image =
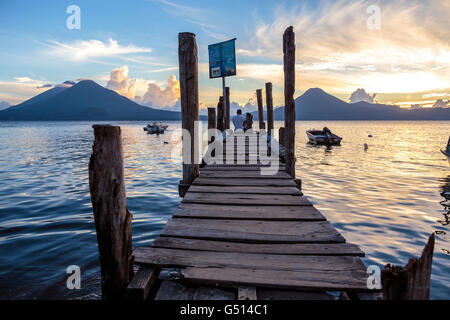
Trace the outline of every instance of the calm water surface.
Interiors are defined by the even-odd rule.
[[[448,218],[441,193],[450,190],[450,165],[438,149],[446,145],[450,130],[450,122],[342,122],[297,122],[296,154],[297,158],[297,176],[303,179],[303,189],[307,197],[318,207],[349,242],[357,243],[367,253],[364,263],[382,266],[386,263],[405,264],[409,257],[419,255],[429,235],[436,231],[436,242],[433,266],[431,296],[435,299],[450,299],[450,248]],[[99,298],[100,278],[95,228],[89,194],[87,169],[93,141],[92,122],[0,122],[0,299],[44,299]],[[134,122],[117,123],[122,127],[128,207],[133,214],[133,246],[150,245],[178,204],[177,184],[181,177],[180,157],[170,157],[176,143],[170,137],[180,123],[171,122],[169,134],[158,136],[144,134],[142,128],[146,123]],[[344,138],[342,146],[329,149],[307,145],[305,129],[320,128],[326,125]],[[66,268],[70,265],[79,265],[82,272],[82,289],[70,291],[66,287]],[[368,150],[364,151],[364,143],[368,143]]]

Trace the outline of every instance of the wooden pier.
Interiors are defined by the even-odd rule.
[[[97,234],[102,281],[102,299],[208,300],[303,299],[333,299],[329,292],[340,292],[342,297],[359,300],[368,292],[376,292],[368,283],[369,274],[361,258],[364,254],[357,245],[348,243],[344,238],[301,192],[301,180],[295,177],[295,103],[293,97],[295,89],[295,39],[293,28],[289,26],[283,36],[283,46],[285,111],[284,127],[279,129],[279,149],[274,145],[272,83],[266,83],[267,127],[263,120],[262,91],[258,88],[259,132],[241,134],[230,130],[229,104],[220,99],[217,110],[208,108],[208,129],[217,130],[219,136],[208,133],[209,154],[220,161],[210,162],[207,156],[198,162],[198,137],[195,130],[199,115],[197,46],[194,33],[179,33],[179,60],[183,139],[183,177],[179,185],[179,194],[183,199],[172,217],[150,247],[140,247],[132,251],[131,213],[127,210],[120,127],[104,125],[94,126],[95,141],[89,167],[89,182]],[[388,266],[381,272],[384,297],[391,299],[429,299],[431,266],[435,238],[431,236],[420,259],[411,258],[406,267]],[[141,266],[135,275],[133,268],[134,264]],[[277,169],[267,175],[268,167]],[[230,89],[226,89],[226,95],[229,102]],[[222,148],[216,148],[218,142]]]
[[[134,250],[135,264],[152,269],[154,273],[165,268],[177,268],[176,275],[177,280],[165,280],[156,295],[157,299],[184,297],[193,285],[210,286],[211,298],[218,297],[240,298],[238,292],[245,290],[253,299],[271,294],[275,299],[275,288],[277,297],[290,298],[290,295],[308,297],[307,291],[313,291],[312,298],[327,298],[326,291],[368,292],[366,268],[360,258],[365,255],[356,245],[347,243],[343,237],[309,201],[304,197],[291,176],[287,174],[284,163],[280,162],[279,171],[273,175],[261,175],[260,155],[256,156],[256,164],[250,164],[248,146],[245,152],[246,164],[207,165],[201,168],[178,208],[151,247],[141,247]],[[232,155],[238,155],[238,145]],[[174,287],[178,293],[174,296]]]

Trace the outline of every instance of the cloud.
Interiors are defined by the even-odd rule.
[[[28,77],[15,77],[14,79],[18,82],[22,83],[26,83],[35,82],[39,80],[34,80]]]
[[[411,104],[410,107],[411,110],[415,110],[420,109],[423,107],[419,104]]]
[[[384,1],[377,2],[381,10],[381,28],[377,30],[367,29],[367,20],[369,16],[366,11],[373,1],[365,0],[325,0],[312,3],[306,1],[288,5],[280,5],[274,10],[272,17],[260,17],[255,13],[252,23],[255,27],[249,30],[249,41],[241,42],[238,52],[242,55],[262,57],[271,62],[279,61],[282,56],[282,36],[285,29],[292,24],[296,33],[296,61],[303,81],[298,82],[303,89],[311,87],[311,80],[318,82],[320,87],[351,90],[347,83],[354,83],[380,92],[390,88],[390,92],[403,91],[406,86],[417,88],[413,84],[426,84],[427,89],[447,87],[450,77],[450,33],[443,31],[450,29],[450,6],[445,2],[436,0]],[[382,80],[386,76],[390,77],[387,87]],[[399,76],[410,81],[398,81]],[[323,86],[319,84],[322,78],[326,81]],[[334,79],[334,84],[326,79]]]
[[[129,70],[127,66],[121,66],[123,67],[113,69],[110,74],[110,79],[107,81],[106,86],[109,89],[113,90],[122,95],[132,100],[135,96],[135,87],[136,79],[128,79],[128,74]]]
[[[142,97],[136,97],[136,101],[147,106],[155,108],[178,108],[180,105],[178,101],[180,96],[180,85],[175,75],[169,75],[165,89],[156,83],[148,83],[148,87],[145,93]]]
[[[36,87],[36,88],[40,89],[41,88],[49,88],[53,87],[53,84],[44,84],[44,85]]]
[[[377,94],[370,95],[362,88],[358,88],[357,90],[352,93],[349,99],[350,101],[350,103],[354,103],[362,101],[370,103],[374,103],[374,99],[376,95]]]
[[[15,77],[13,81],[0,81],[0,100],[4,100],[14,105],[18,104],[23,101],[28,99],[31,97],[43,92],[49,88],[43,88],[41,87],[48,83],[40,80],[32,79],[28,77]]]
[[[437,99],[435,103],[431,106],[434,108],[445,108],[450,107],[449,104],[450,104],[450,100],[444,101],[446,100],[441,99]]]
[[[148,53],[152,51],[150,48],[143,47],[139,47],[132,45],[120,45],[117,40],[109,39],[108,41],[104,42],[100,40],[79,40],[69,43],[64,43],[56,41],[50,41],[49,49],[49,53],[72,61],[83,61],[90,58],[119,56],[123,55],[139,53]]]

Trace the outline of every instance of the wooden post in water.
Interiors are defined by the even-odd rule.
[[[208,108],[208,129],[216,129],[216,109],[214,108]],[[215,139],[215,137],[213,135],[212,137],[208,136],[208,144],[213,142]]]
[[[381,274],[381,278],[383,289],[383,298],[386,300],[428,300],[430,296],[430,288],[432,264],[435,238],[434,239],[434,232],[429,238],[427,243],[424,248],[420,259],[414,258],[410,258],[406,266],[404,267],[387,264]]]
[[[285,30],[283,37],[283,52],[284,74],[284,84],[285,106],[285,125],[284,144],[285,150],[286,172],[291,175],[291,177],[295,178],[295,105],[294,97],[295,87],[295,34],[292,25]]]
[[[217,129],[221,131],[221,132],[225,129],[224,120],[224,105],[223,96],[220,96],[219,101],[217,107]]]
[[[266,96],[267,116],[268,130],[270,134],[272,129],[274,129],[273,118],[273,106],[272,87],[272,83],[269,82],[265,84]]]
[[[261,89],[257,89],[256,92],[257,97],[258,113],[259,125],[259,129],[265,129],[264,117],[263,108],[262,95],[262,91]]]
[[[133,276],[133,270],[134,258],[132,254],[132,241],[131,224],[132,216],[126,206],[126,196],[124,176],[123,156],[120,127],[107,125],[93,125],[95,139],[93,149],[89,164],[89,184],[97,235],[101,275],[102,298],[107,300],[123,298],[126,289]]]
[[[196,158],[195,151],[198,137],[196,136],[194,131],[195,123],[199,118],[198,72],[198,56],[196,40],[196,36],[192,33],[185,32],[179,34],[178,41],[178,45],[180,84],[180,93],[182,120],[182,128],[190,133],[190,141],[183,139],[183,179],[180,183],[179,188],[179,195],[183,197],[193,180],[199,173],[199,164],[194,162]],[[184,163],[185,159],[189,159],[188,163]]]
[[[230,129],[230,88],[228,87],[226,87],[226,98],[225,115],[225,121],[224,128],[226,129]]]

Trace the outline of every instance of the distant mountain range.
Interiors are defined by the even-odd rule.
[[[373,104],[365,102],[348,103],[337,98],[329,94],[318,88],[311,88],[303,94],[295,99],[296,113],[296,120],[450,120],[450,108],[425,108],[413,110],[406,109],[391,105],[377,104]],[[284,107],[279,107],[274,110],[274,120],[284,120]],[[254,117],[257,119],[257,112]]]
[[[53,121],[62,120],[76,121],[80,120],[109,121],[132,120],[181,120],[181,113],[142,106],[121,95],[90,80],[83,80],[71,86],[58,86],[48,90],[20,104],[0,110],[0,120],[17,120],[36,121],[49,120]],[[426,108],[411,110],[390,105],[378,104],[373,104],[365,102],[348,103],[329,94],[318,88],[311,88],[295,99],[296,111],[296,120],[450,120],[450,108]],[[284,120],[284,107],[279,107],[274,109],[274,120]],[[206,116],[201,115],[200,120],[207,120]],[[253,112],[254,118],[258,118],[257,112]]]
[[[104,120],[108,121],[113,120],[117,121],[124,120],[181,120],[181,113],[144,107],[113,91],[105,88],[91,80],[83,80],[71,86],[58,86],[44,92],[22,103],[0,111],[0,120],[18,120],[35,121],[50,120],[54,121],[61,120]]]

